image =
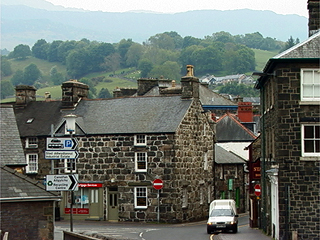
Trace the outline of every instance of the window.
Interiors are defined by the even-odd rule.
[[[134,138],[134,145],[139,146],[146,146],[146,135],[135,135]]]
[[[208,154],[206,151],[204,154],[204,170],[208,170]]]
[[[26,139],[26,148],[38,148],[38,138],[34,137],[30,137]]]
[[[319,101],[320,99],[320,69],[301,69],[301,100],[304,101]]]
[[[182,204],[182,208],[187,208],[188,206],[188,193],[187,188],[185,188],[183,189]]]
[[[136,152],[135,155],[135,171],[139,172],[143,172],[147,171],[147,153],[145,152]]]
[[[135,187],[134,190],[134,207],[140,209],[146,209],[147,207],[147,188],[145,187]]]
[[[37,173],[38,169],[38,155],[36,154],[27,154],[26,156],[27,164],[26,169],[26,173]]]
[[[303,124],[302,127],[302,156],[320,156],[320,125]]]
[[[76,159],[64,159],[65,171],[67,173],[75,173],[76,171]]]

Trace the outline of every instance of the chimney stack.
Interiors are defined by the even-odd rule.
[[[37,89],[35,87],[26,85],[19,85],[15,87],[16,95],[16,105],[21,106],[26,106],[29,102],[34,101],[36,101],[36,91]]]
[[[63,83],[61,87],[62,89],[62,107],[65,108],[72,108],[78,103],[80,99],[89,97],[88,96],[89,88],[86,84],[79,82],[76,80],[72,79],[68,81]]]
[[[309,21],[308,25],[309,27],[309,37],[310,37],[316,33],[319,32],[320,28],[320,0],[308,0]]]
[[[184,99],[189,98],[198,98],[199,100],[199,79],[195,77],[194,76],[194,70],[192,65],[187,65],[187,75],[181,78],[182,98]]]

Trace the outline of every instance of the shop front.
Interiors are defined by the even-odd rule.
[[[78,191],[73,192],[74,197],[73,200],[73,219],[80,220],[103,220],[104,216],[103,201],[103,196],[104,190],[102,182],[80,182],[78,185]],[[61,216],[65,219],[70,219],[71,199],[71,191],[67,192],[63,192],[63,198],[60,205],[60,210]]]

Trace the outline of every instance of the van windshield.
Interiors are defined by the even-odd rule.
[[[213,209],[211,212],[210,217],[225,216],[233,216],[235,215],[233,210],[231,209]]]

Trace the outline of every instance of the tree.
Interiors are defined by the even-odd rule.
[[[156,35],[149,38],[149,43],[150,41],[151,46],[156,47],[162,49],[170,50],[174,50],[175,48],[175,44],[174,39],[167,34],[165,33],[161,33],[163,34],[156,34]]]
[[[73,78],[78,78],[88,73],[89,71],[89,65],[90,65],[88,61],[89,59],[89,54],[87,50],[85,49],[73,49],[68,55],[66,59],[66,65],[68,74]]]
[[[163,78],[180,80],[180,67],[178,63],[177,62],[167,61],[164,64],[160,65],[154,67],[149,74],[149,77],[158,78]]]
[[[15,86],[22,84],[24,84],[24,72],[21,70],[17,70],[13,75],[13,77],[11,79],[11,83]]]
[[[141,71],[140,76],[141,78],[145,78],[148,77],[149,74],[153,67],[153,65],[151,61],[147,59],[143,59],[139,61],[138,68]]]
[[[49,45],[44,39],[40,39],[34,44],[31,50],[34,57],[45,60],[47,59],[47,53]]]
[[[137,67],[140,60],[143,54],[144,49],[142,45],[137,43],[135,43],[131,45],[127,52],[126,57],[125,55],[126,61],[126,65],[129,67]]]
[[[37,66],[33,63],[29,64],[24,70],[24,84],[29,85],[33,85],[35,81],[39,79],[41,77],[41,73]]]
[[[31,51],[29,46],[28,45],[20,44],[18,45],[14,48],[13,52],[9,54],[9,57],[15,58],[23,60],[27,58],[29,56],[31,56]]]
[[[292,47],[300,42],[300,41],[298,37],[295,41],[291,35],[290,38],[286,41],[284,47],[279,51],[282,52]]]
[[[133,43],[132,39],[122,39],[119,43],[117,48],[118,52],[119,53],[121,58],[120,57],[121,61],[121,66],[126,67],[125,55],[126,55],[128,50],[129,50],[130,47]]]
[[[104,63],[101,65],[106,71],[110,71],[114,73],[112,74],[115,74],[115,71],[119,69],[120,69],[120,58],[121,60],[120,54],[116,53],[114,53],[106,57]]]
[[[14,88],[11,82],[7,80],[4,80],[0,82],[1,86],[0,84],[1,92],[1,99],[3,99],[14,94]]]
[[[182,47],[183,49],[193,45],[199,45],[201,41],[201,39],[190,36],[187,36],[183,38],[183,43]]]
[[[55,62],[59,61],[58,54],[58,49],[59,45],[64,41],[58,40],[54,41],[50,44],[50,45],[47,52],[47,60],[50,62]]]
[[[52,67],[50,71],[50,75],[51,81],[52,81],[54,85],[61,85],[64,81],[65,80],[62,74],[63,73],[59,73],[55,65],[54,67]]]
[[[1,57],[1,74],[2,78],[4,76],[10,76],[12,74],[12,70],[10,61],[9,61],[3,57]]]
[[[112,98],[112,96],[107,88],[102,88],[99,93],[98,96],[98,98]]]
[[[71,50],[75,49],[76,47],[76,41],[72,40],[73,41],[65,41],[61,43],[58,47],[57,51],[57,55],[58,61],[65,65],[66,63],[66,59]]]

